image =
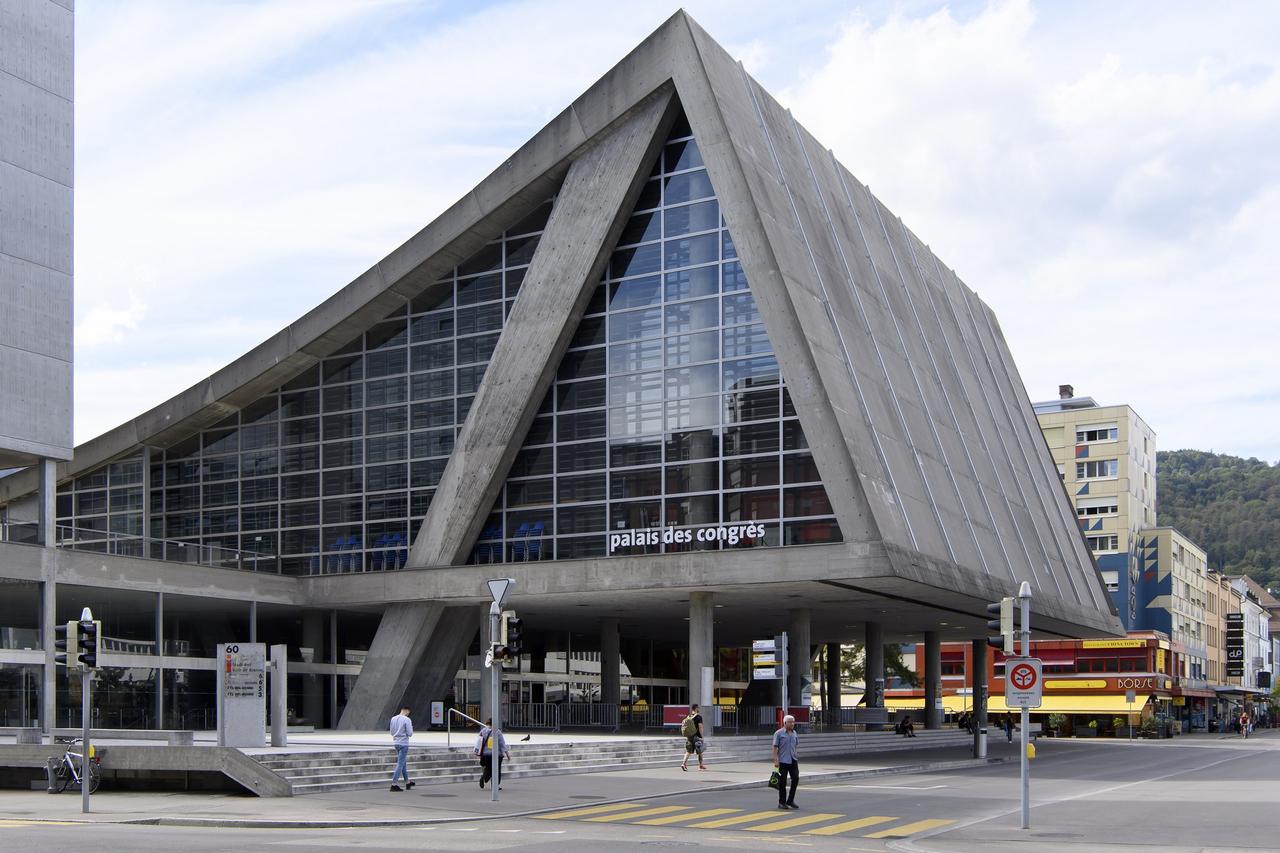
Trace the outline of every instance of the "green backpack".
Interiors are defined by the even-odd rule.
[[[687,738],[697,735],[697,725],[695,721],[695,715],[691,713],[681,722],[681,735]]]

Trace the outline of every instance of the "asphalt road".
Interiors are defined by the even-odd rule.
[[[1032,829],[1019,829],[1017,764],[954,772],[806,785],[802,777],[797,811],[777,811],[775,793],[766,789],[692,794],[680,798],[572,808],[541,817],[387,829],[269,830],[53,825],[0,820],[0,851],[88,847],[124,851],[205,851],[308,850],[519,850],[538,851],[655,850],[669,847],[750,850],[796,847],[819,851],[1083,851],[1280,850],[1280,733],[1244,740],[1136,742],[1042,741],[1032,768]],[[558,784],[553,776],[539,784]]]

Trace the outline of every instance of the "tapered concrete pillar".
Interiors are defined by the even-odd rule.
[[[788,679],[789,703],[794,707],[804,706],[803,695],[804,686],[812,686],[812,654],[810,638],[810,610],[801,608],[789,610],[788,648],[789,652]]]
[[[884,646],[882,625],[874,622],[867,622],[865,629],[865,682],[867,698],[865,704],[868,708],[877,707],[884,707]]]
[[[831,724],[838,725],[840,720],[840,711],[842,703],[841,680],[841,647],[839,643],[827,643],[825,648],[824,695],[824,701],[823,705],[827,719]]]
[[[943,719],[943,709],[939,707],[941,695],[941,645],[940,636],[937,631],[926,631],[924,635],[925,643],[925,708],[924,719],[925,727],[931,729],[941,728]]]
[[[969,665],[968,681],[972,687],[973,711],[976,721],[974,728],[974,757],[982,757],[979,750],[979,732],[987,726],[987,644],[985,638],[972,640],[972,647]]]
[[[688,694],[690,703],[711,704],[715,698],[711,695],[703,695],[702,682],[703,668],[715,666],[714,625],[714,609],[713,594],[709,592],[691,592],[689,604],[689,653]]]
[[[602,622],[600,645],[601,651],[600,676],[601,682],[600,702],[608,704],[619,704],[621,691],[621,670],[619,620],[615,618],[606,618]]]

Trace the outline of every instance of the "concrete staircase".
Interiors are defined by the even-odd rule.
[[[511,742],[513,761],[504,764],[504,776],[512,779],[670,766],[679,762],[684,754],[682,737],[623,739],[541,744],[534,743]],[[287,780],[294,795],[388,786],[395,763],[394,748],[288,753],[253,756],[263,766]],[[812,758],[966,745],[972,741],[967,733],[951,729],[919,732],[915,739],[905,739],[890,732],[802,734],[801,757]],[[480,767],[468,746],[411,748],[409,755],[409,776],[420,785],[479,781]],[[708,758],[714,762],[767,761],[771,754],[771,735],[715,736],[709,747]]]

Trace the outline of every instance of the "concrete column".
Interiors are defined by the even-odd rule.
[[[841,684],[841,645],[837,643],[826,643],[824,682],[825,693],[824,698],[824,709],[830,722],[838,725],[842,700]]]
[[[251,601],[249,604],[249,642],[253,643],[257,643],[257,636],[258,610],[256,601]]]
[[[925,631],[924,635],[925,643],[925,704],[924,723],[926,728],[933,729],[941,728],[943,719],[943,710],[938,707],[938,701],[941,697],[941,645],[940,636],[937,631]]]
[[[39,542],[46,547],[54,547],[56,543],[56,463],[53,459],[42,458],[37,465],[38,487],[37,498],[38,504]]]
[[[875,707],[884,707],[884,646],[882,625],[874,622],[867,622],[865,629],[865,681],[867,696],[865,704],[868,708]]]
[[[324,723],[323,717],[324,699],[322,676],[315,674],[307,674],[303,676],[303,690],[301,714],[307,720],[307,724],[323,729]],[[316,663],[323,661],[325,657],[324,638],[324,611],[307,610],[303,612],[303,627],[302,645],[312,650],[312,661]]]
[[[715,667],[714,623],[714,605],[712,592],[690,592],[689,609],[689,647],[688,658],[689,666],[688,679],[689,689],[688,694],[690,703],[710,705],[715,697],[702,695],[701,677],[702,667]]]
[[[338,701],[338,680],[340,676],[335,673],[329,676],[330,691],[328,696],[327,719],[327,727],[336,728],[338,717],[337,705]],[[331,664],[340,664],[339,656],[338,635],[338,610],[330,610],[329,615],[329,650],[328,659]]]
[[[805,684],[812,685],[812,655],[810,639],[810,612],[807,608],[789,609],[788,647],[789,651],[788,680],[789,701],[792,707],[802,706],[802,691]]]
[[[602,622],[600,646],[601,650],[600,677],[601,685],[600,702],[607,704],[616,704],[620,703],[621,681],[621,667],[619,622],[618,618],[606,618]]]
[[[968,680],[972,688],[973,710],[976,721],[974,728],[974,755],[978,757],[978,732],[987,727],[987,644],[984,637],[972,641]]]
[[[164,702],[164,669],[162,665],[164,652],[164,592],[157,592],[157,598],[154,633],[157,653],[155,687],[155,705],[156,729],[165,729]],[[149,502],[143,505],[149,507]]]
[[[41,729],[49,737],[49,743],[53,744],[53,733],[56,722],[56,705],[57,667],[55,661],[55,637],[54,629],[56,622],[56,584],[51,559],[45,564],[44,573],[45,579],[41,586],[42,595],[41,610],[41,631],[43,639],[44,657],[41,694]]]

